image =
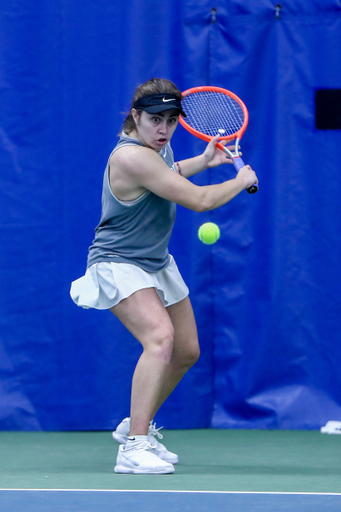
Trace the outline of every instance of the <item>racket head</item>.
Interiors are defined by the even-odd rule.
[[[244,133],[247,127],[249,118],[247,108],[241,99],[235,94],[227,89],[211,86],[193,87],[183,92],[182,108],[186,115],[186,119],[179,115],[179,121],[184,128],[194,135],[204,140],[209,141],[217,134],[221,134],[220,140],[227,140],[240,139]]]

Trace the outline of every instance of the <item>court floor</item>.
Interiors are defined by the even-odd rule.
[[[187,511],[204,512],[212,510],[219,511],[243,512],[247,511],[256,512],[290,512],[341,512],[341,495],[322,494],[240,493],[219,492],[153,491],[116,491],[101,490],[94,491],[58,490],[0,490],[0,503],[2,512],[15,512],[23,510],[27,512],[65,512],[111,512],[115,511],[126,512],[133,512],[138,510],[144,512],[178,512]]]
[[[341,512],[341,436],[322,434],[316,431],[264,431],[211,429],[207,430],[164,430],[164,441],[169,449],[179,454],[179,462],[174,475],[152,476],[118,475],[113,472],[118,445],[112,440],[111,432],[0,432],[0,512],[38,512],[43,511],[102,512],[113,511],[132,512],[136,510],[143,512],[205,511],[209,510],[239,512],[243,510],[265,512],[289,511],[306,512]]]

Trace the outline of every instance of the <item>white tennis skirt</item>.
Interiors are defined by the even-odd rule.
[[[109,309],[139,290],[149,288],[154,288],[165,307],[172,305],[182,300],[188,295],[189,291],[179,271],[174,258],[170,255],[170,261],[168,266],[164,269],[155,273],[148,273],[137,266],[132,264],[108,262],[104,262],[96,263],[88,268],[84,276],[72,282],[70,293],[71,297],[76,304],[83,308]]]

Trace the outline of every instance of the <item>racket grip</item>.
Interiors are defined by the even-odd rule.
[[[234,166],[237,171],[238,172],[241,168],[245,166],[245,164],[242,159],[241,157],[237,156],[233,158],[233,162]],[[258,186],[259,185],[255,184],[253,185],[247,189],[247,192],[250,194],[256,193],[258,190]]]

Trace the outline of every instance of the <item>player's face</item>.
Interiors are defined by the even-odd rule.
[[[133,113],[134,120],[137,127],[137,133],[135,134],[144,145],[153,149],[159,152],[170,141],[175,130],[178,124],[179,115],[177,110],[168,110],[157,114],[150,114],[144,111],[139,115]]]

